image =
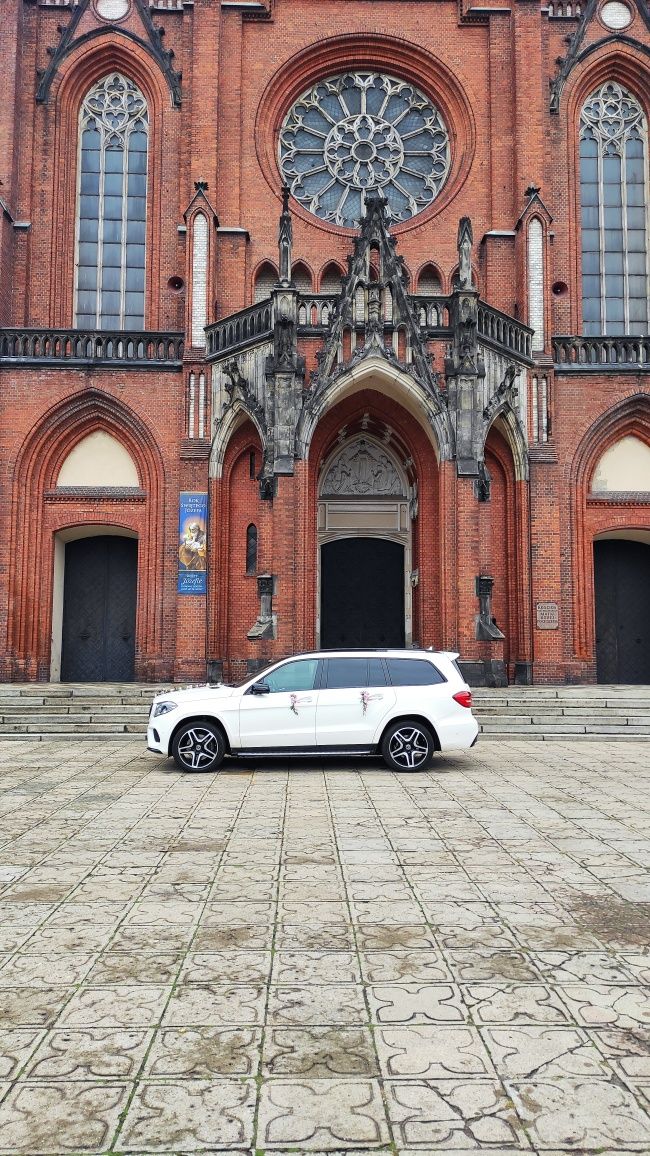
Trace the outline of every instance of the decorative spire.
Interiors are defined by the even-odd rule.
[[[278,242],[279,246],[279,283],[284,286],[288,286],[291,282],[292,270],[292,221],[289,209],[290,188],[285,185],[282,189],[282,213],[280,217]]]

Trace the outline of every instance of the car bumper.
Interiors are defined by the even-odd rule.
[[[152,725],[149,725],[147,731],[147,748],[148,750],[156,753],[167,754],[167,746],[162,740],[158,729]]]
[[[441,750],[446,751],[468,749],[474,745],[478,737],[479,729],[479,723],[469,711],[467,717],[461,718],[455,715],[437,726],[437,731]]]

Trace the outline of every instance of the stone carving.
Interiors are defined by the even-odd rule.
[[[276,637],[276,618],[273,611],[274,576],[268,573],[257,576],[258,595],[260,600],[260,609],[259,614],[252,628],[248,631],[247,636],[251,641],[259,641]]]
[[[278,236],[279,258],[279,277],[281,285],[287,285],[291,282],[292,270],[292,246],[293,234],[292,221],[289,209],[289,201],[290,189],[285,185],[282,190],[282,211],[280,219]]]
[[[46,68],[37,71],[38,86],[36,93],[36,102],[41,103],[47,102],[52,83],[62,63],[74,45],[102,34],[105,29],[97,28],[89,33],[80,33],[79,29],[83,16],[91,5],[91,0],[82,0],[74,6],[68,25],[58,25],[59,41],[56,46],[47,49],[50,60]],[[144,28],[146,39],[129,33],[130,39],[136,44],[143,47],[155,60],[166,79],[169,86],[174,107],[181,107],[181,72],[173,69],[174,51],[163,48],[164,28],[154,25],[152,14],[148,0],[134,0],[134,5],[138,12]]]
[[[470,218],[466,216],[461,218],[459,224],[457,244],[459,259],[459,288],[464,289],[472,289],[472,256],[473,232]]]
[[[336,457],[328,468],[321,487],[321,495],[328,497],[404,496],[405,492],[404,484],[391,458],[373,442],[362,438],[349,442]]]
[[[491,604],[494,579],[487,575],[478,575],[475,581],[476,594],[479,602],[479,613],[476,619],[476,638],[481,641],[500,641],[506,637],[499,628],[492,614]]]

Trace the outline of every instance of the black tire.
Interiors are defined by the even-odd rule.
[[[215,771],[222,764],[226,751],[224,736],[218,727],[208,721],[197,720],[184,723],[175,734],[172,744],[171,752],[178,768],[187,772],[208,772]]]
[[[386,731],[381,744],[381,754],[389,769],[400,772],[415,772],[425,770],[430,764],[436,749],[433,737],[429,729],[419,721],[412,719],[403,719],[392,724]]]

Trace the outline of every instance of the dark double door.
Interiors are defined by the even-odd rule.
[[[334,541],[321,546],[321,647],[327,648],[374,647],[403,647],[405,643],[404,585],[404,547],[398,543],[374,538],[348,538]]]
[[[66,544],[62,645],[61,680],[74,682],[131,681],[134,677],[137,574],[137,541],[130,538],[102,535],[77,540]]]
[[[594,565],[597,679],[599,683],[650,684],[650,545],[629,540],[602,540],[594,543]]]

